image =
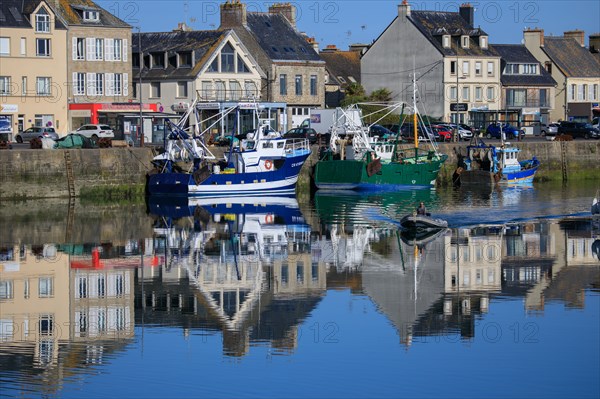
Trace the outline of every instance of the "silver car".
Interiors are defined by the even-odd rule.
[[[15,136],[15,140],[19,143],[28,142],[36,138],[50,138],[56,141],[59,137],[54,128],[52,127],[32,127],[27,129],[23,132],[19,133]]]

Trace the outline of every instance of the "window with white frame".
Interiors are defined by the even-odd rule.
[[[83,11],[83,20],[87,22],[96,22],[100,20],[99,11],[95,10],[85,10],[87,11]]]
[[[10,94],[10,84],[11,78],[8,76],[0,76],[0,95],[6,95]]]
[[[522,73],[528,75],[537,74],[537,64],[523,64],[522,67]]]
[[[243,60],[241,56],[238,55],[237,58],[237,72],[240,73],[249,73],[250,71],[250,70]]]
[[[478,86],[476,86],[475,89],[475,101],[481,101],[482,99],[482,87]]]
[[[577,100],[580,101],[584,101],[586,98],[586,91],[587,85],[583,84],[580,84],[579,83],[577,92],[578,92]]]
[[[457,61],[451,61],[450,64],[450,73],[451,75],[455,75],[457,72]]]
[[[39,331],[40,335],[52,335],[53,333],[53,315],[40,315],[39,322]]]
[[[519,74],[519,64],[506,64],[504,71],[505,74],[510,75],[514,75]]]
[[[154,82],[150,83],[150,97],[155,98],[160,98],[161,94],[161,86],[160,82]]]
[[[296,75],[295,78],[295,92],[296,96],[301,96],[303,91],[302,88],[302,75]]]
[[[46,298],[51,297],[54,295],[53,286],[53,278],[51,277],[40,277],[38,281],[38,293],[40,298]]]
[[[310,95],[313,96],[317,96],[318,92],[317,82],[318,83],[317,75],[311,75],[310,80]]]
[[[590,85],[590,100],[594,101],[599,100],[599,95],[598,91],[599,85],[597,84],[592,84],[594,85]]]
[[[495,101],[496,99],[495,89],[494,86],[488,86],[487,89],[486,98],[487,96],[487,101]]]
[[[50,32],[50,16],[47,11],[43,6],[38,12],[35,17],[35,22],[36,32],[41,33],[46,33]]]
[[[120,61],[122,60],[123,46],[123,40],[121,39],[113,39],[112,41],[113,43],[112,50],[112,60],[115,61]]]
[[[51,54],[51,44],[50,39],[42,39],[38,38],[37,40],[36,38],[36,55],[39,57],[49,57]]]
[[[240,83],[237,81],[233,80],[229,82],[230,94],[230,99],[235,101],[239,100],[242,95],[242,91]]]
[[[468,61],[463,61],[462,68],[462,75],[465,76],[469,76],[470,72],[470,62]]]
[[[568,98],[573,101],[576,97],[576,85],[574,84],[572,84],[568,86]]]
[[[86,276],[77,276],[75,282],[75,297],[79,299],[82,298],[87,298],[88,296],[88,281]]]
[[[12,299],[14,294],[13,287],[13,281],[11,280],[0,280],[0,299]]]
[[[456,100],[457,98],[457,87],[455,86],[450,86],[449,89],[449,96],[450,100]]]
[[[462,100],[467,101],[471,100],[470,99],[470,87],[468,86],[464,86],[462,89]]]
[[[221,50],[221,72],[223,73],[227,72],[230,73],[235,71],[234,66],[235,52],[232,46],[227,42]]]
[[[95,76],[95,83],[96,95],[103,95],[104,93],[104,74],[100,73],[96,73]]]
[[[73,73],[73,95],[85,95],[85,74],[83,73],[79,73],[75,72],[77,73]]]
[[[0,56],[6,56],[10,55],[10,38],[8,37],[0,37]]]
[[[103,60],[103,53],[104,39],[100,38],[96,38],[92,40],[94,40],[93,53],[93,60]]]
[[[287,95],[287,75],[285,74],[280,74],[279,82],[280,84],[280,95],[283,96]]]
[[[20,55],[25,56],[26,56],[27,50],[27,39],[24,37],[23,36],[20,40]]]
[[[85,60],[85,38],[73,38],[73,48],[72,50],[73,60]]]
[[[450,40],[450,35],[443,35],[442,38],[442,44],[444,48],[450,48],[451,41]]]
[[[28,94],[27,89],[28,91],[27,76],[22,76],[21,93],[24,97],[25,96]]]
[[[491,77],[494,76],[494,62],[490,61],[488,61],[487,64],[487,75]]]
[[[177,82],[177,97],[182,98],[187,98],[188,94],[188,83],[185,81],[180,81],[182,82]]]
[[[201,95],[203,99],[212,99],[214,96],[213,89],[213,85],[212,81],[202,81],[201,86]]]
[[[465,35],[462,35],[461,38],[461,44],[462,48],[469,48],[469,36]]]
[[[477,76],[481,76],[482,74],[482,62],[480,61],[476,61],[475,64],[475,75]]]
[[[480,36],[480,47],[483,49],[487,49],[488,47],[488,37],[486,36]]]
[[[216,81],[215,84],[216,99],[219,101],[224,101],[226,98],[226,83],[222,81]]]
[[[49,77],[37,77],[36,84],[36,94],[39,96],[50,96],[51,94],[51,78]]]

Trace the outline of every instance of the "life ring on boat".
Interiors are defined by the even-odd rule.
[[[264,164],[266,170],[271,170],[273,166],[273,162],[270,160],[266,160]]]
[[[273,222],[273,215],[269,214],[265,216],[265,222],[268,224],[272,224]]]

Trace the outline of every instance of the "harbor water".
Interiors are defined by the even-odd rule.
[[[600,392],[600,220],[591,218],[590,207],[600,181],[566,186],[540,183],[531,188],[418,190],[393,193],[318,192],[308,197],[258,197],[250,199],[168,200],[153,197],[139,203],[101,204],[63,200],[3,202],[0,222],[0,397],[156,397],[339,398],[430,397],[598,398]],[[399,224],[403,216],[412,213],[421,200],[434,217],[449,221],[447,230],[407,232]]]

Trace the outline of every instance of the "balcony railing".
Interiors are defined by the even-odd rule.
[[[550,104],[549,101],[545,100],[533,99],[535,100],[508,100],[504,103],[506,108],[550,108]]]

